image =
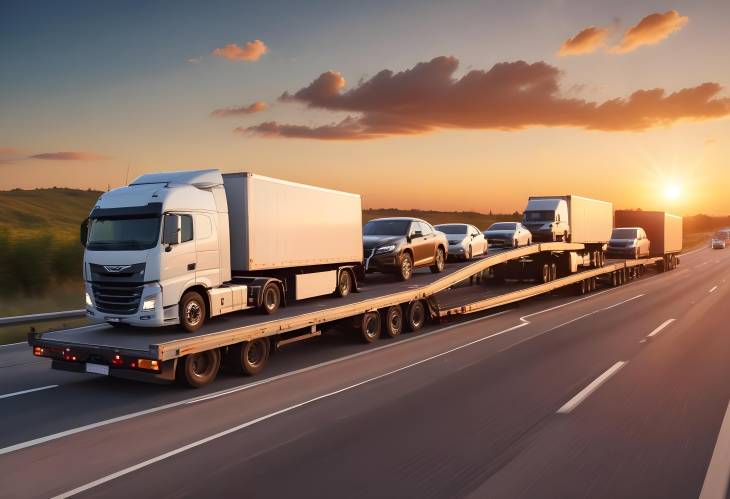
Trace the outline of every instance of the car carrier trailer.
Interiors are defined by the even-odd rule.
[[[411,281],[393,282],[382,276],[381,282],[366,282],[361,291],[342,298],[321,297],[294,303],[273,316],[246,311],[221,317],[192,333],[173,328],[146,329],[127,327],[112,328],[105,324],[41,333],[29,333],[29,341],[35,356],[52,358],[52,368],[148,381],[168,382],[176,379],[193,387],[204,386],[215,378],[221,365],[225,363],[244,374],[255,375],[264,368],[271,350],[292,342],[318,336],[323,325],[341,324],[357,328],[364,342],[373,342],[382,335],[394,337],[405,331],[417,331],[430,319],[445,318],[492,309],[564,288],[572,288],[578,295],[594,290],[599,281],[615,286],[641,274],[647,267],[655,267],[659,271],[669,270],[662,256],[635,260],[606,261],[602,255],[578,243],[550,242],[499,252],[467,263],[449,264],[443,274],[416,274]],[[503,281],[531,282],[511,287]]]

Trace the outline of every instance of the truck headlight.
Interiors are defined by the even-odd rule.
[[[85,295],[85,302],[87,306],[93,306],[93,303],[91,298],[88,292],[86,292]]]
[[[376,254],[388,253],[394,251],[396,247],[395,245],[389,245],[380,247],[376,250]]]
[[[146,298],[143,302],[143,308],[142,306],[143,311],[151,311],[155,309],[156,302],[156,298],[154,297],[150,297],[152,298]]]

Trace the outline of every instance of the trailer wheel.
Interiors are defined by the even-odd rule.
[[[381,324],[380,315],[377,311],[362,313],[360,324],[361,338],[364,343],[371,343],[375,341],[380,337],[381,329]]]
[[[422,301],[418,300],[410,303],[407,308],[406,313],[406,329],[411,332],[416,332],[422,328],[426,319],[426,313],[424,305]]]
[[[206,385],[214,380],[217,375],[221,361],[220,351],[216,349],[190,354],[184,357],[178,361],[178,365],[177,380],[193,388],[198,388]]]
[[[241,374],[252,376],[256,375],[262,371],[266,365],[270,354],[270,344],[267,338],[258,338],[253,340],[240,343],[232,346],[229,351],[229,357],[231,364],[235,370]]]
[[[393,338],[399,336],[403,330],[403,312],[401,307],[397,305],[388,308],[383,317],[383,330],[387,336]]]
[[[350,271],[346,269],[342,269],[339,274],[336,295],[340,297],[344,297],[349,295],[352,289],[352,282],[353,280]]]
[[[412,277],[413,269],[413,259],[410,253],[404,252],[400,258],[400,263],[399,267],[398,276],[399,280],[403,281],[407,281]]]
[[[611,286],[613,287],[617,287],[619,284],[618,279],[618,275],[616,271],[615,271],[611,273]]]
[[[550,281],[553,281],[557,279],[557,264],[553,262],[550,266]]]
[[[541,270],[541,274],[540,278],[542,283],[546,283],[550,281],[551,274],[551,270],[549,265],[546,263],[542,265]]]
[[[587,291],[587,287],[586,280],[584,279],[575,284],[575,291],[578,296],[585,295]]]
[[[431,273],[439,273],[443,271],[445,267],[445,256],[443,247],[438,247],[436,254],[434,258],[434,264],[430,267]]]
[[[268,315],[274,314],[279,308],[281,301],[281,293],[279,287],[274,282],[269,282],[263,287],[261,303],[259,307],[261,312]]]
[[[205,301],[201,295],[195,291],[189,291],[182,296],[179,307],[179,319],[181,327],[189,332],[195,332],[204,324],[206,315],[206,308]]]

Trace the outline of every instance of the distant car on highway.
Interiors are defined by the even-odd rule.
[[[363,227],[363,239],[365,263],[365,272],[377,272],[394,273],[401,281],[410,279],[415,268],[429,266],[433,273],[443,272],[448,254],[449,243],[445,234],[436,230],[427,222],[419,218],[384,218],[372,220]]]
[[[515,248],[532,244],[532,235],[530,231],[519,222],[498,222],[493,224],[483,232],[484,235],[488,242],[489,246],[496,247],[510,247]]]
[[[715,233],[712,238],[711,245],[712,249],[725,249],[730,242],[730,230],[726,231],[727,230],[723,230]]]
[[[631,258],[636,259],[650,256],[650,242],[643,228],[635,227],[623,227],[621,228],[614,228],[607,247],[607,257],[612,258]]]
[[[448,251],[448,256],[465,260],[471,260],[474,256],[483,255],[488,252],[488,245],[487,240],[479,229],[472,225],[461,223],[452,223],[448,224],[440,224],[433,227],[438,231],[443,232],[446,236],[449,244]]]

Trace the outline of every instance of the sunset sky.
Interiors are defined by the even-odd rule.
[[[0,9],[0,189],[62,186],[103,189],[120,185],[145,172],[202,168],[254,172],[363,194],[364,206],[505,212],[523,209],[528,195],[573,193],[613,201],[617,208],[663,209],[684,214],[730,214],[730,41],[728,1],[607,1],[423,2],[191,2],[3,1]]]

